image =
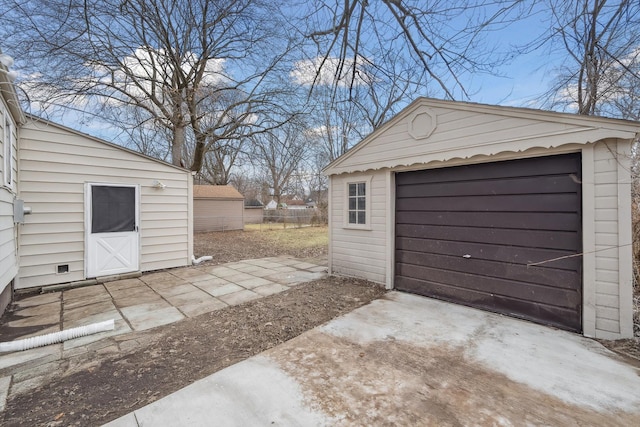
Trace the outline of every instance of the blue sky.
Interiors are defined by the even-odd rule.
[[[479,74],[472,77],[467,84],[471,95],[470,101],[488,104],[541,108],[541,96],[548,91],[552,83],[556,68],[560,65],[562,54],[558,53],[553,54],[546,46],[529,53],[516,55],[513,59],[498,69],[500,76],[494,76],[486,74]],[[548,30],[549,23],[544,21],[541,14],[533,14],[499,31],[489,34],[487,43],[494,43],[504,49],[516,46],[522,46],[535,40]]]
[[[554,67],[558,65],[558,59],[554,60],[550,55],[548,49],[541,48],[528,54],[515,56],[512,61],[498,68],[499,76],[483,73],[466,76],[462,80],[470,96],[469,101],[490,104],[541,108],[541,97],[549,88],[553,77]],[[523,45],[539,37],[549,24],[541,21],[541,14],[534,14],[498,31],[492,32],[487,35],[487,41],[489,45],[495,44],[500,51],[504,51],[508,48],[518,45]],[[114,139],[113,129],[110,125],[96,120],[81,121],[75,113],[68,113],[63,117],[52,117],[53,120],[78,130],[110,140]]]

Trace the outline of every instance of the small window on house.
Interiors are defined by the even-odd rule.
[[[4,134],[4,154],[3,152],[4,160],[3,164],[4,176],[4,184],[11,187],[13,178],[12,174],[13,174],[12,162],[13,158],[13,131],[12,126],[9,115],[5,113]]]
[[[348,183],[348,225],[362,225],[366,224],[366,182],[360,182],[358,183]]]

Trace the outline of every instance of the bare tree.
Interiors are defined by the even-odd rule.
[[[286,116],[275,99],[280,89],[270,77],[287,51],[287,39],[283,22],[275,23],[280,13],[268,1],[256,0],[97,0],[5,0],[7,7],[3,18],[2,43],[21,55],[19,59],[30,95],[44,106],[59,106],[108,115],[118,124],[119,110],[125,107],[143,110],[148,117],[145,123],[151,128],[168,130],[170,134],[171,157],[173,164],[182,165],[188,131],[193,134],[194,144],[190,167],[200,171],[206,151],[217,146],[217,140],[264,131],[265,117],[274,125],[273,112]],[[125,123],[125,127],[132,128],[140,123]]]
[[[420,85],[432,87],[446,98],[469,97],[460,76],[470,73],[492,72],[494,67],[505,60],[493,46],[487,44],[483,37],[487,32],[511,23],[532,7],[532,3],[519,0],[439,0],[427,2],[415,0],[314,0],[311,9],[303,18],[307,25],[305,33],[314,45],[319,59],[314,83],[321,83],[326,79],[323,70],[329,67],[333,76],[335,85],[344,84],[352,88],[360,78],[358,65],[369,62],[374,63],[390,52],[402,52],[412,68],[424,71]],[[398,75],[396,71],[387,62],[386,70],[389,74]]]
[[[306,140],[304,136],[304,126],[295,120],[283,126],[263,134],[255,135],[252,139],[254,143],[254,152],[252,160],[261,171],[265,182],[271,190],[271,195],[280,206],[282,197],[292,186],[293,182],[292,178],[297,171],[306,154]]]
[[[549,0],[549,9],[551,13],[550,33],[533,44],[547,43],[553,51],[561,51],[566,55],[566,59],[558,71],[556,83],[551,87],[549,104],[553,107],[571,108],[584,115],[605,115],[630,118],[637,117],[637,107],[633,103],[638,97],[638,61],[640,52],[638,42],[640,35],[640,3],[633,0],[608,1],[604,0],[573,0],[569,1]]]
[[[209,148],[204,155],[203,166],[199,173],[196,175],[196,179],[214,185],[226,185],[230,184],[233,169],[239,165],[238,162],[243,153],[244,140],[224,140],[218,139],[216,145]]]
[[[312,124],[310,128],[306,131],[309,141],[313,143],[313,148],[322,157],[326,164],[334,160],[346,152],[356,142],[372,129],[367,125],[360,109],[356,103],[344,100],[337,100],[330,88],[322,88],[318,87],[310,101],[314,102],[313,111],[309,119]]]

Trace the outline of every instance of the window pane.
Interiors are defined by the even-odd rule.
[[[135,188],[129,187],[92,186],[91,190],[92,194],[92,233],[135,231]]]
[[[358,197],[357,200],[357,209],[360,210],[365,210],[366,208],[366,201],[365,197]]]
[[[358,208],[357,207],[356,202],[357,200],[354,196],[353,198],[349,198],[349,205],[348,209],[350,210],[354,210]]]
[[[366,217],[365,212],[358,212],[358,224],[365,224],[365,221]]]
[[[362,196],[366,195],[366,190],[365,192],[366,184],[364,183],[359,183],[358,186],[358,195]]]
[[[349,223],[352,224],[356,224],[356,212],[352,211],[350,211],[349,214]]]
[[[357,188],[356,184],[349,184],[349,196],[356,196],[356,192]]]

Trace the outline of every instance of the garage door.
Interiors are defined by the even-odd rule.
[[[400,173],[396,174],[396,246],[395,285],[397,289],[480,308],[574,331],[581,332],[582,286],[582,258],[578,256],[556,259],[581,252],[581,159],[579,153],[546,157]]]

